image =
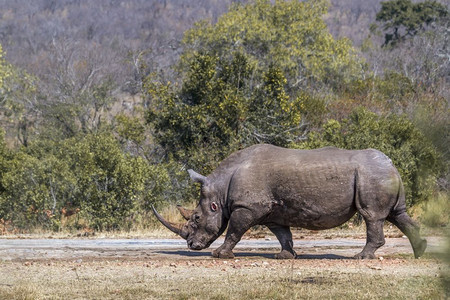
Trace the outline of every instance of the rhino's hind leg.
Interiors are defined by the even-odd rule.
[[[427,241],[421,238],[419,232],[419,226],[407,215],[406,211],[397,214],[389,215],[387,220],[397,226],[408,238],[413,248],[415,258],[418,258],[422,256],[427,246]]]
[[[365,220],[367,233],[367,237],[366,244],[364,248],[360,253],[355,256],[356,259],[371,259],[375,258],[374,252],[379,248],[385,244],[385,240],[383,231],[384,219],[380,220],[368,220],[366,217]]]
[[[285,226],[272,225],[267,227],[271,230],[275,235],[279,241],[282,247],[281,252],[275,255],[276,260],[277,259],[291,259],[296,258],[296,254],[294,250],[293,249],[293,245],[292,234],[289,227]]]

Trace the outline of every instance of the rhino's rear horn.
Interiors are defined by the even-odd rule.
[[[154,214],[159,221],[166,227],[173,232],[177,234],[183,238],[183,239],[187,239],[188,235],[188,233],[185,226],[180,224],[174,224],[164,219],[156,210],[152,204],[152,209]]]
[[[185,220],[189,220],[193,213],[193,210],[191,210],[184,208],[180,205],[177,205],[177,208]]]
[[[194,182],[198,182],[202,184],[202,185],[206,183],[207,183],[207,177],[198,173],[191,169],[189,169],[188,172],[190,176],[190,177]]]

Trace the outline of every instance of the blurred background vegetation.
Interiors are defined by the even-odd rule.
[[[449,195],[449,144],[450,54],[449,5],[444,1],[390,0],[309,1],[123,0],[76,1],[66,0],[0,1],[0,229],[4,232],[23,232],[35,230],[129,230],[151,226],[150,207],[196,202],[198,190],[188,181],[186,169],[192,168],[206,175],[232,152],[257,143],[269,143],[286,147],[306,149],[332,145],[349,149],[377,148],[388,155],[400,171],[406,189],[408,209],[426,225],[439,227],[448,225],[450,212]]]

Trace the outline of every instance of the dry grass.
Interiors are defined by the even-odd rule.
[[[0,239],[39,239],[43,238],[62,239],[85,238],[118,238],[122,239],[143,238],[177,238],[179,237],[160,224],[156,224],[146,228],[139,228],[127,231],[115,231],[95,232],[75,231],[66,231],[54,232],[42,230],[36,230],[32,232],[19,234],[15,233],[0,235]],[[366,232],[364,223],[358,226],[347,223],[347,225],[328,230],[320,231],[292,228],[294,239],[302,239],[345,238],[357,238],[366,239]],[[244,235],[243,239],[252,238],[259,238],[270,237],[275,239],[274,235],[264,226],[258,226],[251,229]],[[385,237],[401,237],[404,235],[396,227],[387,222],[384,228]],[[421,229],[424,236],[444,236],[446,232],[446,228],[425,228]]]
[[[0,264],[0,299],[384,299],[446,299],[441,276],[444,265],[437,260],[431,258],[418,260],[397,258],[369,261],[345,260],[310,260],[306,259],[285,261],[267,260],[260,258],[244,258],[236,260],[197,259],[193,260],[136,260],[132,261],[118,260],[102,260],[83,262],[47,261],[35,262],[9,262]]]

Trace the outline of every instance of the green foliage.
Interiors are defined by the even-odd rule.
[[[68,90],[61,91],[62,95],[51,95],[46,98],[45,101],[49,107],[42,109],[44,120],[42,125],[53,130],[44,130],[48,138],[57,139],[71,138],[80,133],[88,134],[97,132],[103,129],[106,113],[110,108],[114,100],[112,96],[112,92],[114,88],[114,82],[106,79],[102,83],[94,84],[85,89],[81,87],[78,91],[73,87],[67,87]]]
[[[428,0],[423,2],[414,3],[409,0],[392,0],[390,1],[382,2],[381,10],[376,14],[376,20],[382,24],[385,31],[389,31],[385,35],[385,45],[394,44],[404,39],[409,36],[413,36],[424,30],[426,26],[448,15],[448,11],[446,7],[440,3]]]
[[[143,122],[142,117],[134,116],[128,116],[124,114],[120,114],[115,117],[114,122],[114,128],[118,135],[123,149],[130,153],[140,155],[145,155],[144,145],[148,135],[145,125]]]
[[[77,184],[79,188],[79,194],[77,198],[82,212],[88,218],[94,221],[94,226],[98,228],[111,228],[118,227],[117,221],[123,219],[132,208],[132,196],[129,191],[126,183],[130,180],[127,176],[138,175],[143,171],[138,168],[130,174],[129,165],[134,162],[127,162],[117,143],[113,137],[109,135],[89,135],[80,140],[67,140],[64,148],[66,153],[72,158],[71,167],[77,175]]]
[[[347,40],[334,40],[328,32],[322,16],[327,10],[327,3],[323,1],[281,1],[274,3],[260,0],[246,5],[235,5],[213,25],[202,21],[184,35],[184,50],[178,67],[181,83],[164,83],[153,75],[147,78],[144,88],[153,105],[148,114],[148,121],[153,127],[156,140],[170,157],[203,171],[208,172],[225,156],[236,149],[256,143],[265,142],[284,146],[303,137],[308,123],[318,124],[321,117],[325,112],[325,102],[315,91],[320,88],[338,89],[357,76],[362,66]]]
[[[54,215],[65,203],[60,200],[66,199],[72,195],[73,191],[74,179],[73,175],[69,172],[67,164],[51,155],[43,159],[37,158],[22,152],[18,152],[8,164],[8,170],[3,176],[2,180],[5,190],[1,197],[0,211],[2,212],[2,218],[13,221],[14,226],[21,228],[46,227],[54,230],[53,225],[58,225]]]
[[[401,111],[417,99],[420,92],[419,87],[408,77],[392,70],[387,70],[380,76],[375,76],[371,75],[362,80],[356,80],[346,86],[341,99],[344,103],[340,102],[332,103],[330,109],[335,114],[345,109],[343,106],[352,104],[350,99],[354,100],[352,108],[361,105],[384,113]]]
[[[8,159],[9,161],[9,152],[6,146],[5,139],[5,134],[4,130],[0,127],[0,195],[5,189],[2,180],[4,174],[6,170]]]
[[[430,227],[434,227],[437,228],[447,226],[450,222],[450,199],[448,193],[440,192],[432,198],[427,202],[422,205],[424,212],[422,215],[421,221],[426,225]]]
[[[10,67],[6,62],[3,57],[4,53],[2,48],[0,44],[0,91],[4,89],[4,81],[9,75],[10,77]]]
[[[328,83],[335,86],[347,82],[358,75],[360,64],[348,39],[335,40],[328,31],[322,16],[327,13],[328,1],[277,1],[273,4],[267,0],[258,0],[245,5],[236,4],[231,7],[229,12],[221,17],[216,24],[212,25],[205,22],[200,22],[192,29],[186,32],[184,40],[185,50],[182,60],[188,63],[194,55],[200,51],[223,58],[230,57],[237,52],[243,53],[254,70],[253,76],[258,76],[258,70],[268,70],[270,66],[276,65],[286,76],[289,87],[304,87]],[[186,63],[182,63],[182,67],[186,69]],[[258,82],[250,82],[254,87]]]
[[[36,120],[37,102],[38,94],[36,86],[36,78],[24,71],[9,64],[2,59],[1,46],[0,47],[0,119],[7,130],[7,138],[15,137],[21,144],[25,145],[29,142],[30,128]]]
[[[297,147],[310,149],[327,146],[334,146],[346,149],[358,149],[375,148],[389,156],[399,171],[405,186],[407,202],[409,207],[431,197],[435,187],[435,183],[442,170],[441,158],[435,148],[419,130],[407,118],[395,115],[379,116],[363,108],[358,108],[341,122],[330,120],[324,125],[322,131],[311,133],[307,142],[295,145]]]
[[[416,125],[433,144],[438,149],[447,165],[450,166],[450,150],[449,146],[450,142],[450,138],[449,134],[450,130],[450,125],[449,112],[450,114],[449,104],[446,99],[441,99],[441,101],[434,101],[430,103],[425,103],[417,107],[414,113],[413,120]],[[447,185],[448,185],[450,177],[447,177]],[[450,176],[448,172],[446,176]]]
[[[371,72],[347,39],[334,39],[323,20],[328,8],[328,1],[281,1],[255,0],[247,4],[235,3],[226,14],[211,22],[201,21],[185,33],[180,59],[173,69],[150,74],[142,83],[145,107],[149,107],[145,121],[139,109],[117,113],[114,103],[123,75],[106,52],[57,39],[52,42],[53,54],[36,51],[42,64],[33,65],[33,75],[6,62],[0,46],[0,213],[0,219],[11,220],[15,228],[26,229],[41,227],[57,230],[68,224],[63,221],[65,211],[77,212],[69,224],[77,229],[86,226],[98,229],[127,229],[134,226],[144,226],[151,204],[191,201],[198,190],[188,179],[186,169],[191,167],[206,175],[231,152],[256,143],[269,143],[287,147],[313,148],[330,145],[346,148],[377,148],[390,156],[400,171],[406,187],[409,206],[431,197],[443,165],[448,165],[448,56],[446,52],[448,41],[448,10],[434,0],[416,3],[406,0],[384,2],[376,19],[387,33],[385,43],[391,45],[412,35],[410,43],[382,49],[376,48],[366,39],[363,49],[374,60]],[[158,63],[145,60],[151,56],[159,57],[158,50],[130,51],[128,59],[133,65],[132,89],[134,93],[144,77]],[[431,199],[426,222],[434,221],[444,198]],[[444,191],[450,179],[441,177],[438,182]],[[110,45],[113,52],[121,47],[118,41]],[[397,115],[406,112],[409,118]]]
[[[2,178],[2,185],[6,188],[0,197],[0,210],[2,218],[13,221],[14,226],[27,229],[36,226],[59,229],[62,208],[79,209],[79,217],[89,226],[99,230],[108,229],[129,228],[135,216],[150,210],[150,204],[160,201],[169,180],[167,172],[163,166],[149,165],[144,159],[127,155],[121,150],[119,142],[109,133],[98,133],[64,140],[60,142],[42,141],[16,153],[8,163]]]

